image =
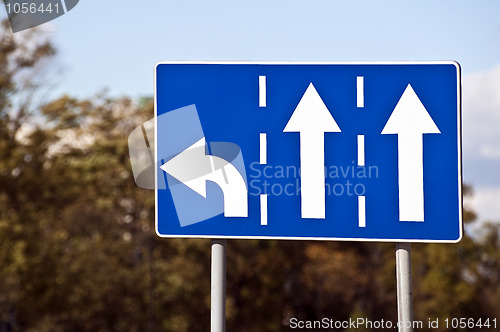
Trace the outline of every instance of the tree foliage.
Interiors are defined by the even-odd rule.
[[[129,163],[127,137],[134,128],[153,116],[153,104],[139,106],[126,98],[110,98],[102,94],[86,100],[65,96],[39,105],[35,103],[37,93],[43,88],[41,70],[56,52],[49,41],[41,41],[35,32],[18,41],[4,29],[0,35],[0,321],[18,331],[56,332],[61,331],[208,331],[210,315],[210,240],[159,240],[154,233],[154,193],[135,186]],[[227,331],[286,331],[291,317],[303,320],[320,320],[325,317],[340,320],[359,317],[397,321],[394,244],[296,241],[228,240],[227,281]],[[415,319],[465,317],[484,318],[500,318],[500,241],[498,224],[484,224],[480,236],[474,239],[468,235],[458,244],[419,244],[413,246],[413,274]],[[472,223],[476,216],[467,209],[463,216]]]

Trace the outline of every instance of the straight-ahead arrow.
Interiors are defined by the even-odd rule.
[[[204,137],[180,153],[163,165],[160,168],[200,195],[206,198],[207,194],[206,187],[206,182],[211,181],[215,183],[222,189],[224,200],[224,217],[248,217],[248,204],[247,189],[245,181],[243,177],[234,165],[222,158],[215,156],[206,154],[206,142]]]
[[[324,161],[324,132],[342,132],[318,93],[311,82],[308,87],[283,131],[286,132],[300,132],[300,154],[301,176],[301,217],[306,218],[325,219],[325,184]]]
[[[399,221],[411,221],[424,222],[424,195],[423,172],[423,134],[436,133],[441,133],[438,128],[409,83],[387,122],[381,134],[398,134],[398,175],[399,197]]]

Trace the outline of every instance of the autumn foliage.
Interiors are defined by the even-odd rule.
[[[208,331],[210,315],[210,240],[158,239],[154,232],[154,193],[136,186],[131,172],[127,144],[128,134],[136,127],[153,116],[153,103],[139,105],[126,98],[110,98],[102,94],[86,100],[65,96],[50,100],[43,99],[43,91],[47,86],[43,72],[55,54],[53,46],[35,33],[16,39],[5,27],[0,34],[0,330],[11,328],[15,331],[45,332],[80,331],[170,331],[183,332]],[[289,331],[289,319],[317,320],[325,317],[340,320],[359,317],[397,321],[394,243],[374,243],[251,240],[229,240],[227,250],[227,331]],[[471,235],[468,230],[476,215],[466,209],[466,235],[459,244],[413,244],[413,285],[415,319],[466,317],[500,319],[500,241],[498,224],[485,223]]]

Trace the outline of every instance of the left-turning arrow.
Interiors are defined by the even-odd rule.
[[[211,181],[217,184],[222,190],[224,198],[224,217],[248,217],[248,202],[246,182],[234,165],[222,158],[215,156],[206,154],[206,143],[204,137],[197,142],[180,153],[163,165],[160,168],[200,195],[206,198],[207,194],[206,185],[206,181]]]
[[[342,132],[337,124],[312,83],[311,82],[283,131],[286,132],[300,132],[300,154],[301,176],[301,217],[306,218],[325,219],[325,184],[324,161],[324,132]]]

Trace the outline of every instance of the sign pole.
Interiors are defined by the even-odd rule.
[[[396,264],[397,286],[398,314],[399,332],[413,332],[413,317],[412,296],[411,273],[411,243],[396,243]]]
[[[226,247],[227,241],[224,239],[212,239],[211,264],[211,332],[226,332],[225,309],[226,287]]]

